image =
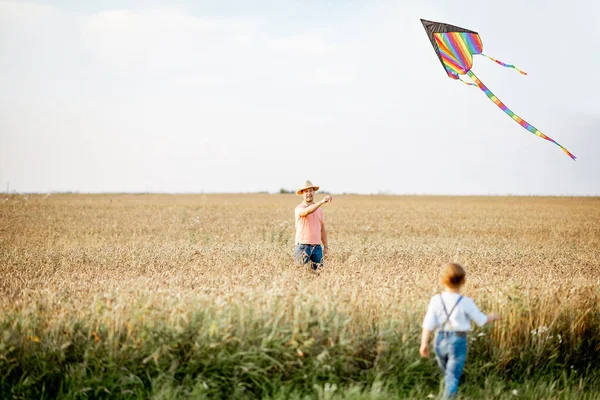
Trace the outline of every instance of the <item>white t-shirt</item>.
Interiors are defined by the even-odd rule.
[[[471,327],[470,321],[474,321],[479,326],[483,326],[487,321],[487,316],[479,310],[471,298],[463,296],[462,300],[454,307],[460,296],[458,293],[444,292],[440,295],[438,294],[432,297],[425,316],[422,327],[430,331],[434,331],[436,327],[444,331],[469,331]],[[447,322],[447,317],[442,302],[442,298],[448,313],[454,308]]]

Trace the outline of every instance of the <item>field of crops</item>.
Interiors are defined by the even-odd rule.
[[[473,297],[483,311],[500,313],[504,319],[495,325],[475,329],[470,336],[469,358],[461,391],[467,398],[600,398],[600,198],[356,196],[338,195],[324,210],[331,251],[319,276],[292,262],[294,229],[293,209],[302,199],[294,195],[245,194],[233,195],[105,195],[56,194],[0,196],[0,393],[2,398],[186,398],[424,398],[438,394],[439,373],[433,359],[420,359],[418,352],[421,322],[430,296],[439,291],[438,272],[443,262],[455,261],[465,265],[468,274],[464,294]]]

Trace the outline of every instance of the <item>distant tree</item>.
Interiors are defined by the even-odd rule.
[[[290,190],[288,190],[284,188],[280,188],[279,193],[280,194],[293,194],[294,192]]]

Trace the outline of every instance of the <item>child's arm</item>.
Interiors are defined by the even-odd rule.
[[[492,313],[487,315],[487,320],[485,324],[487,324],[492,323],[501,319],[501,317],[500,315],[495,313]]]
[[[482,313],[472,299],[468,298],[463,304],[468,317],[473,321],[480,327],[487,324],[494,322],[501,319],[501,316],[495,313],[486,314]]]
[[[429,342],[431,334],[434,331],[437,324],[438,323],[436,315],[434,311],[433,303],[434,299],[432,298],[430,302],[425,316],[423,321],[422,328],[422,333],[421,344],[419,352],[424,357],[429,357]]]
[[[420,355],[423,357],[429,357],[429,341],[432,331],[427,329],[428,328],[423,328],[422,330],[422,334],[420,350]]]

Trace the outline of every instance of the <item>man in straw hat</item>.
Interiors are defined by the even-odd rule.
[[[295,224],[296,230],[294,255],[296,259],[303,264],[310,263],[311,268],[316,271],[322,264],[322,259],[328,252],[328,243],[321,206],[332,201],[332,197],[328,195],[324,197],[321,201],[314,203],[314,194],[320,187],[313,185],[310,181],[306,181],[302,187],[298,189],[296,193],[303,196],[303,202],[295,208]]]

